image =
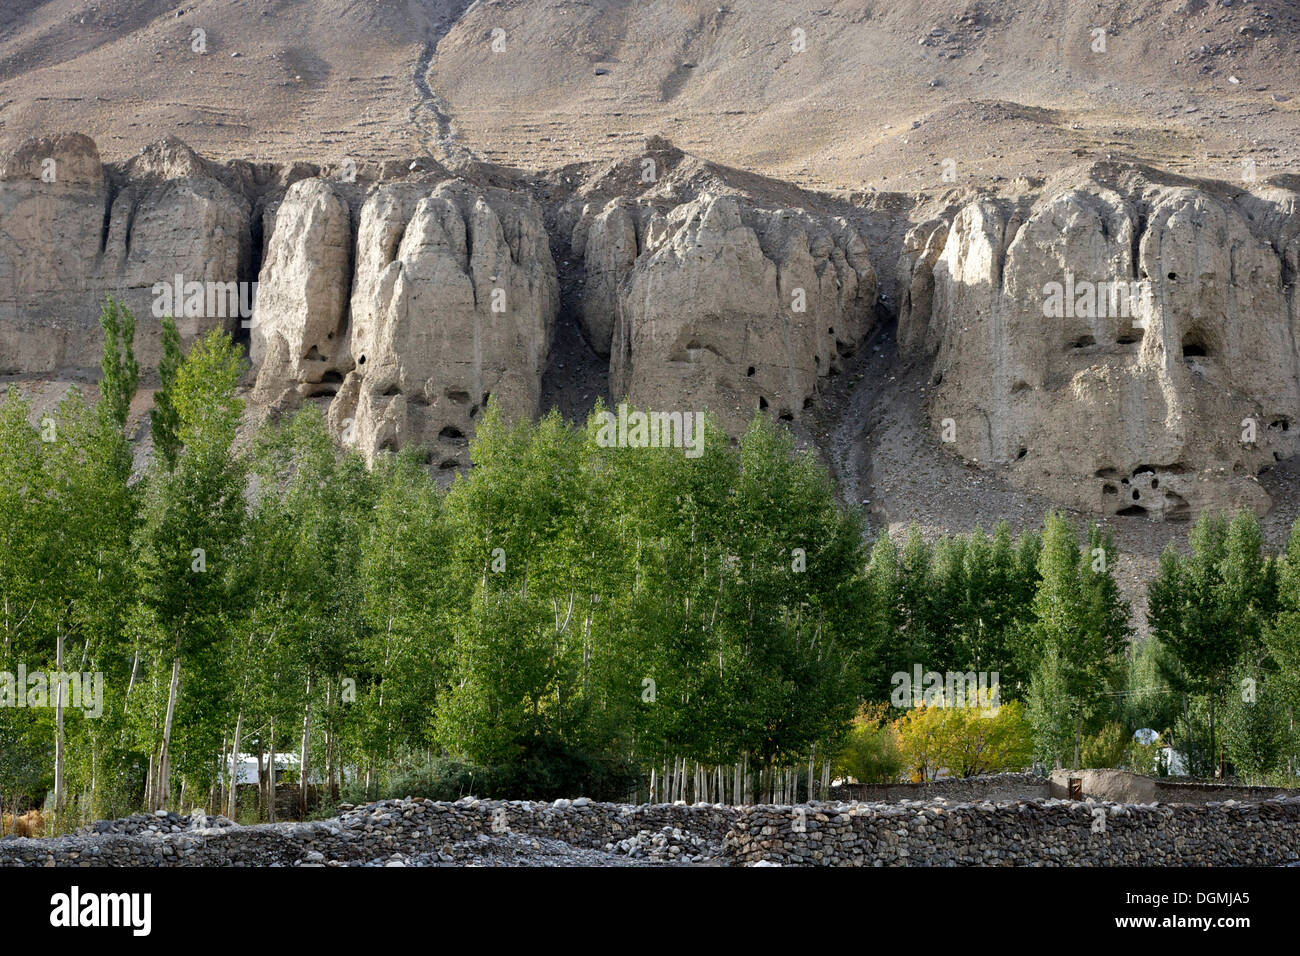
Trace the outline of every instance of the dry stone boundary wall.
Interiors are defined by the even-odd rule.
[[[1300,859],[1300,798],[1246,804],[1231,801],[1201,805],[1143,805],[1044,800],[973,804],[853,804],[742,808],[727,840],[726,853],[731,862],[835,866],[956,866],[969,865],[1144,866],[1278,865]]]
[[[342,864],[380,860],[396,854],[422,854],[451,844],[508,833],[562,841],[572,846],[599,849],[667,826],[699,838],[713,850],[706,854],[734,864],[850,866],[967,865],[1277,865],[1300,860],[1300,798],[1190,805],[1102,803],[1041,799],[994,803],[946,803],[941,797],[924,803],[816,803],[802,806],[624,805],[575,800],[546,803],[466,800],[439,804],[418,798],[367,805],[330,821],[250,826],[207,826],[158,834],[118,833],[0,841],[0,866],[172,866]]]

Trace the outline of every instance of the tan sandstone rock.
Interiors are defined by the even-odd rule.
[[[360,217],[351,308],[350,351],[353,365],[330,409],[330,421],[347,442],[372,457],[379,451],[417,443],[430,447],[430,461],[445,469],[468,464],[467,444],[475,422],[491,397],[499,401],[507,418],[537,414],[541,382],[558,304],[556,273],[539,207],[526,196],[452,180],[435,185],[395,184],[378,187],[366,202]]]
[[[933,354],[932,427],[959,454],[982,465],[1005,468],[1013,479],[1074,507],[1101,512],[1184,517],[1205,507],[1268,509],[1269,498],[1254,479],[1262,467],[1296,453],[1296,417],[1300,399],[1300,361],[1282,260],[1294,251],[1293,194],[1271,187],[1254,196],[1136,168],[1102,165],[1018,205],[990,199],[970,203],[955,216],[936,257],[933,235],[916,234],[909,309],[900,320],[899,340],[910,354]]]
[[[732,435],[740,433],[758,409],[792,421],[813,403],[820,377],[831,374],[871,329],[876,298],[876,277],[861,236],[842,218],[813,216],[800,209],[764,207],[739,195],[704,191],[664,212],[649,203],[615,199],[583,219],[575,233],[581,240],[588,280],[581,307],[587,335],[601,337],[611,327],[610,382],[612,396],[647,409],[713,411]]]
[[[105,296],[115,295],[137,314],[136,355],[144,366],[155,364],[160,353],[160,322],[155,313],[155,284],[176,282],[237,283],[249,255],[249,203],[186,157],[187,149],[173,141],[157,145],[141,169],[149,169],[149,177],[126,181],[118,192],[105,177],[94,142],[82,135],[64,135],[28,141],[0,167],[0,368],[34,374],[97,367],[100,350],[98,315]],[[237,328],[238,314],[220,315],[206,307],[195,315],[173,311],[185,343],[212,327]]]
[[[267,251],[259,280],[256,317],[250,336],[250,359],[257,371],[255,401],[273,408],[280,404],[291,407],[304,397],[335,393],[345,371],[351,367],[346,331],[352,255],[352,233],[348,205],[331,182],[316,178],[300,180],[290,187],[272,218]]]

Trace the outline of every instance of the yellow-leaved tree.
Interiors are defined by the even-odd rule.
[[[1023,770],[1032,761],[1032,733],[1019,702],[1011,701],[994,708],[968,707],[921,706],[911,709],[894,723],[905,770],[912,782],[934,781],[941,774],[954,777],[965,777],[998,772]]]

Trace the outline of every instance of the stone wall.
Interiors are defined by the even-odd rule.
[[[836,866],[1087,865],[1114,866],[1161,865],[1275,865],[1300,859],[1300,798],[1246,804],[1214,803],[1203,805],[1138,805],[1042,800],[994,804],[816,804],[805,807],[756,806],[741,809],[726,842],[726,855],[732,862]]]
[[[877,802],[888,803],[909,800],[932,800],[936,798],[971,801],[1005,801],[1049,797],[1048,780],[1032,773],[1004,773],[977,777],[944,779],[923,783],[870,784],[848,784],[831,788],[832,800],[843,802]]]
[[[1288,791],[1275,787],[1224,784],[1209,780],[1181,780],[1155,779],[1155,800],[1162,803],[1206,803],[1212,801],[1258,802],[1288,795]]]
[[[720,846],[738,812],[732,808],[702,805],[632,805],[596,803],[584,799],[546,803],[465,799],[452,804],[415,799],[384,801],[347,811],[339,818],[318,822],[211,827],[151,835],[120,833],[0,841],[0,866],[172,866],[281,865],[321,861],[356,862],[386,858],[394,853],[420,854],[482,835],[510,833],[558,839],[577,847],[600,847],[666,827],[680,828]]]
[[[674,840],[697,860],[720,857],[729,863],[842,866],[969,865],[1273,865],[1300,860],[1300,798],[1195,805],[1127,804],[1037,800],[972,803],[816,803],[804,806],[606,805],[583,799],[550,803],[465,800],[440,804],[416,798],[361,806],[329,821],[240,827],[223,820],[168,818],[156,825],[144,818],[95,825],[98,832],[51,839],[0,839],[0,866],[161,866],[370,864],[401,854],[425,857],[466,841],[526,837],[560,841],[573,847],[610,850],[664,830],[679,831]]]

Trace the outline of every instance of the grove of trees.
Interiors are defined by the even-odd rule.
[[[827,472],[777,424],[761,416],[734,442],[710,422],[699,458],[672,448],[602,448],[594,423],[508,422],[490,405],[477,424],[470,471],[443,490],[416,447],[366,463],[334,442],[313,406],[240,439],[242,350],[215,332],[182,355],[174,326],[165,321],[164,356],[151,416],[152,461],[136,464],[127,425],[140,374],[132,353],[134,318],[111,302],[104,309],[103,381],[93,406],[73,388],[54,411],[41,416],[12,388],[0,405],[0,799],[13,806],[46,800],[80,818],[191,804],[245,816],[230,778],[232,754],[254,753],[263,769],[292,752],[300,776],[354,800],[419,788],[431,796],[490,795],[723,800],[796,799],[851,766],[919,776],[1107,760],[1151,765],[1151,754],[1132,747],[1132,730],[1151,726],[1190,755],[1196,773],[1232,768],[1257,778],[1295,769],[1294,712],[1300,687],[1300,529],[1281,556],[1268,555],[1254,516],[1205,516],[1191,531],[1189,554],[1171,548],[1151,586],[1151,637],[1136,645],[1114,575],[1117,557],[1109,538],[1052,513],[1040,530],[1015,536],[1006,525],[928,541],[915,527],[899,542],[884,534],[868,547],[858,514],[839,505]],[[995,672],[1005,717],[884,710],[897,672]],[[47,706],[15,706],[17,670],[102,674],[102,713],[90,717],[53,692]],[[943,759],[895,760],[882,731],[937,742]],[[261,814],[274,814],[273,783],[257,799]]]

